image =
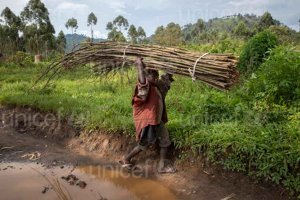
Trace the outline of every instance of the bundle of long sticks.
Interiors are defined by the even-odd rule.
[[[98,43],[89,43],[81,44],[80,48],[66,55],[60,60],[51,64],[45,72],[44,74],[51,73],[50,78],[59,73],[62,68],[73,68],[77,66],[81,66],[86,64],[91,63],[100,68],[103,73],[107,73],[124,68],[124,66],[132,66],[137,56],[142,57],[146,68],[151,69],[162,70],[172,74],[180,75],[190,77],[194,80],[199,80],[209,85],[218,89],[225,90],[229,89],[238,81],[237,61],[234,55],[230,54],[217,54],[192,52],[184,49],[178,48],[165,47],[154,45],[121,43],[117,42],[102,42]]]

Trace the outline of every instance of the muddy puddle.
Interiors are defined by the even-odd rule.
[[[0,189],[1,199],[11,200],[28,199],[52,199],[83,199],[88,200],[92,199],[105,200],[125,200],[155,200],[159,199],[174,200],[176,199],[175,195],[166,187],[159,182],[153,180],[140,177],[117,170],[108,169],[100,166],[79,166],[75,168],[71,166],[64,165],[48,168],[42,164],[32,163],[22,163],[13,162],[9,163],[0,163]]]

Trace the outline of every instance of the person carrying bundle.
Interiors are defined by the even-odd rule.
[[[171,84],[174,80],[171,74],[165,73],[159,80],[159,75],[158,71],[149,69],[146,70],[141,57],[137,57],[135,63],[138,73],[138,82],[136,86],[132,100],[134,124],[135,122],[136,137],[138,144],[130,153],[124,156],[120,163],[124,167],[129,169],[133,166],[131,162],[132,158],[148,148],[158,143],[160,150],[160,160],[157,169],[159,173],[172,173],[176,171],[173,167],[167,166],[165,164],[168,149],[171,144],[168,131],[165,125],[168,121],[165,103],[165,98]]]

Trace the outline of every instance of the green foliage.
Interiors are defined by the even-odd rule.
[[[128,20],[121,15],[118,16],[114,19],[112,23],[113,23],[113,25],[117,27],[119,31],[126,30],[127,30],[129,25]]]
[[[134,44],[137,43],[144,43],[146,38],[146,34],[144,30],[140,25],[137,30],[136,27],[134,25],[130,25],[129,29],[128,30],[128,37],[130,42]]]
[[[63,32],[64,31],[60,31],[57,38],[56,37],[56,42],[57,50],[58,52],[63,53],[65,52],[66,45],[67,43],[66,38]]]
[[[21,49],[21,45],[22,43],[19,37],[18,33],[21,29],[22,23],[21,24],[21,19],[17,16],[7,7],[1,12],[1,17],[3,17],[5,26],[0,24],[0,52],[8,54],[12,54],[16,51]]]
[[[160,45],[173,46],[177,46],[182,44],[182,33],[180,25],[172,22],[168,24],[166,28],[165,28],[162,26],[161,26],[157,28],[153,37],[154,44],[155,43]]]
[[[71,28],[72,34],[77,31],[75,30],[78,29],[78,24],[77,19],[73,18],[71,18],[69,19],[68,20],[65,25],[65,26],[67,29]]]
[[[202,52],[219,53],[232,53],[238,56],[244,44],[245,43],[241,40],[226,38],[217,43],[213,44],[214,43],[207,43],[203,45],[198,45],[192,44],[184,45],[183,47],[188,49],[191,50]]]
[[[130,42],[134,44],[137,43],[137,42],[138,33],[136,27],[134,25],[130,25],[129,29],[128,30],[128,35]]]
[[[28,52],[35,53],[37,54],[45,51],[55,49],[55,40],[54,36],[55,30],[50,20],[48,10],[43,3],[39,0],[30,0],[24,9],[21,13],[21,18],[24,25],[22,29],[24,34],[25,42],[25,47]]]
[[[67,29],[71,28],[72,35],[73,37],[74,36],[73,33],[76,32],[77,28],[78,30],[78,24],[77,19],[73,18],[69,18],[65,25],[65,26]],[[72,36],[72,44],[73,48],[75,47],[74,39]]]
[[[300,53],[289,48],[280,46],[275,49],[271,51],[271,55],[261,66],[254,77],[247,84],[249,95],[253,96],[257,99],[266,101],[269,103],[273,102],[277,104],[288,104],[296,100],[300,100]]]
[[[138,39],[137,37],[138,44],[139,43],[145,43],[146,41],[146,34],[144,30],[140,25],[137,30]]]
[[[185,41],[190,41],[197,42],[197,38],[199,38],[201,34],[205,32],[206,30],[206,24],[204,20],[200,19],[199,18],[195,24],[189,24],[185,25],[183,30],[184,38]]]
[[[191,43],[198,44],[213,43],[217,43],[222,40],[228,38],[239,38],[243,40],[255,34],[256,30],[254,25],[258,23],[259,19],[260,18],[255,15],[244,14],[246,15],[237,14],[239,15],[226,16],[219,18],[215,18],[211,19],[206,22],[200,18],[195,24],[188,24],[184,26],[183,31],[184,41],[189,44]]]
[[[88,17],[88,18],[87,22],[88,26],[95,25],[97,24],[97,18],[93,12],[91,12]]]
[[[22,67],[29,67],[33,65],[33,56],[29,54],[24,52],[19,51],[17,52],[13,55],[9,56],[6,61],[7,62],[13,64],[15,64]]]
[[[275,47],[278,43],[276,36],[272,33],[268,31],[264,31],[257,34],[248,41],[245,46],[241,53],[239,60],[239,64],[238,66],[240,70],[247,73],[251,73],[258,69],[261,64],[264,60],[264,59],[268,58],[271,49]]]
[[[126,39],[122,32],[116,30],[118,29],[115,28],[111,30],[108,34],[108,35],[107,39],[111,41],[118,42],[126,42]]]
[[[91,39],[93,43],[93,25],[96,25],[97,23],[97,18],[93,12],[91,12],[88,17],[87,24],[89,26],[91,26]]]
[[[276,35],[280,44],[290,45],[291,44],[300,44],[300,34],[298,33],[294,30],[286,26],[282,25],[280,26],[271,26],[267,29],[271,32]]]
[[[273,25],[279,25],[279,23],[277,23],[277,21],[273,19],[272,15],[268,12],[265,12],[260,18],[259,23],[258,21],[257,27],[259,31],[262,31],[268,28]]]
[[[266,180],[269,180],[278,184],[281,183],[294,190],[300,193],[299,182],[299,156],[300,152],[299,147],[300,128],[299,124],[294,124],[290,123],[284,124],[268,124],[264,126],[259,124],[241,123],[230,123],[215,124],[211,126],[205,127],[201,130],[193,135],[192,140],[193,147],[205,153],[206,156],[212,161],[223,165],[225,169],[228,169],[246,172],[253,176],[262,177]]]
[[[126,40],[125,36],[124,36],[122,31],[128,29],[129,24],[127,19],[120,15],[114,19],[113,22],[108,22],[106,27],[107,28],[105,29],[109,31],[108,36],[108,40],[114,41],[125,42]]]
[[[250,36],[251,34],[250,30],[249,29],[243,21],[240,21],[242,22],[238,22],[240,23],[235,27],[234,32],[235,35],[242,38],[246,38]]]

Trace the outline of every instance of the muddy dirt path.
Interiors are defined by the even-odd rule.
[[[87,132],[72,128],[66,121],[62,121],[56,116],[38,112],[29,108],[18,108],[0,106],[0,193],[3,199],[58,199],[57,185],[62,187],[61,192],[72,197],[72,199],[120,199],[164,199],[219,200],[240,199],[245,200],[268,199],[272,200],[289,199],[284,189],[264,183],[255,183],[246,176],[242,174],[227,172],[205,165],[202,160],[194,157],[181,162],[174,158],[178,171],[176,174],[160,175],[156,173],[155,166],[158,156],[156,151],[150,151],[138,157],[136,163],[139,167],[136,171],[130,172],[122,170],[116,162],[124,152],[129,151],[134,145],[134,140],[130,138],[115,134],[115,135],[96,132]]]

